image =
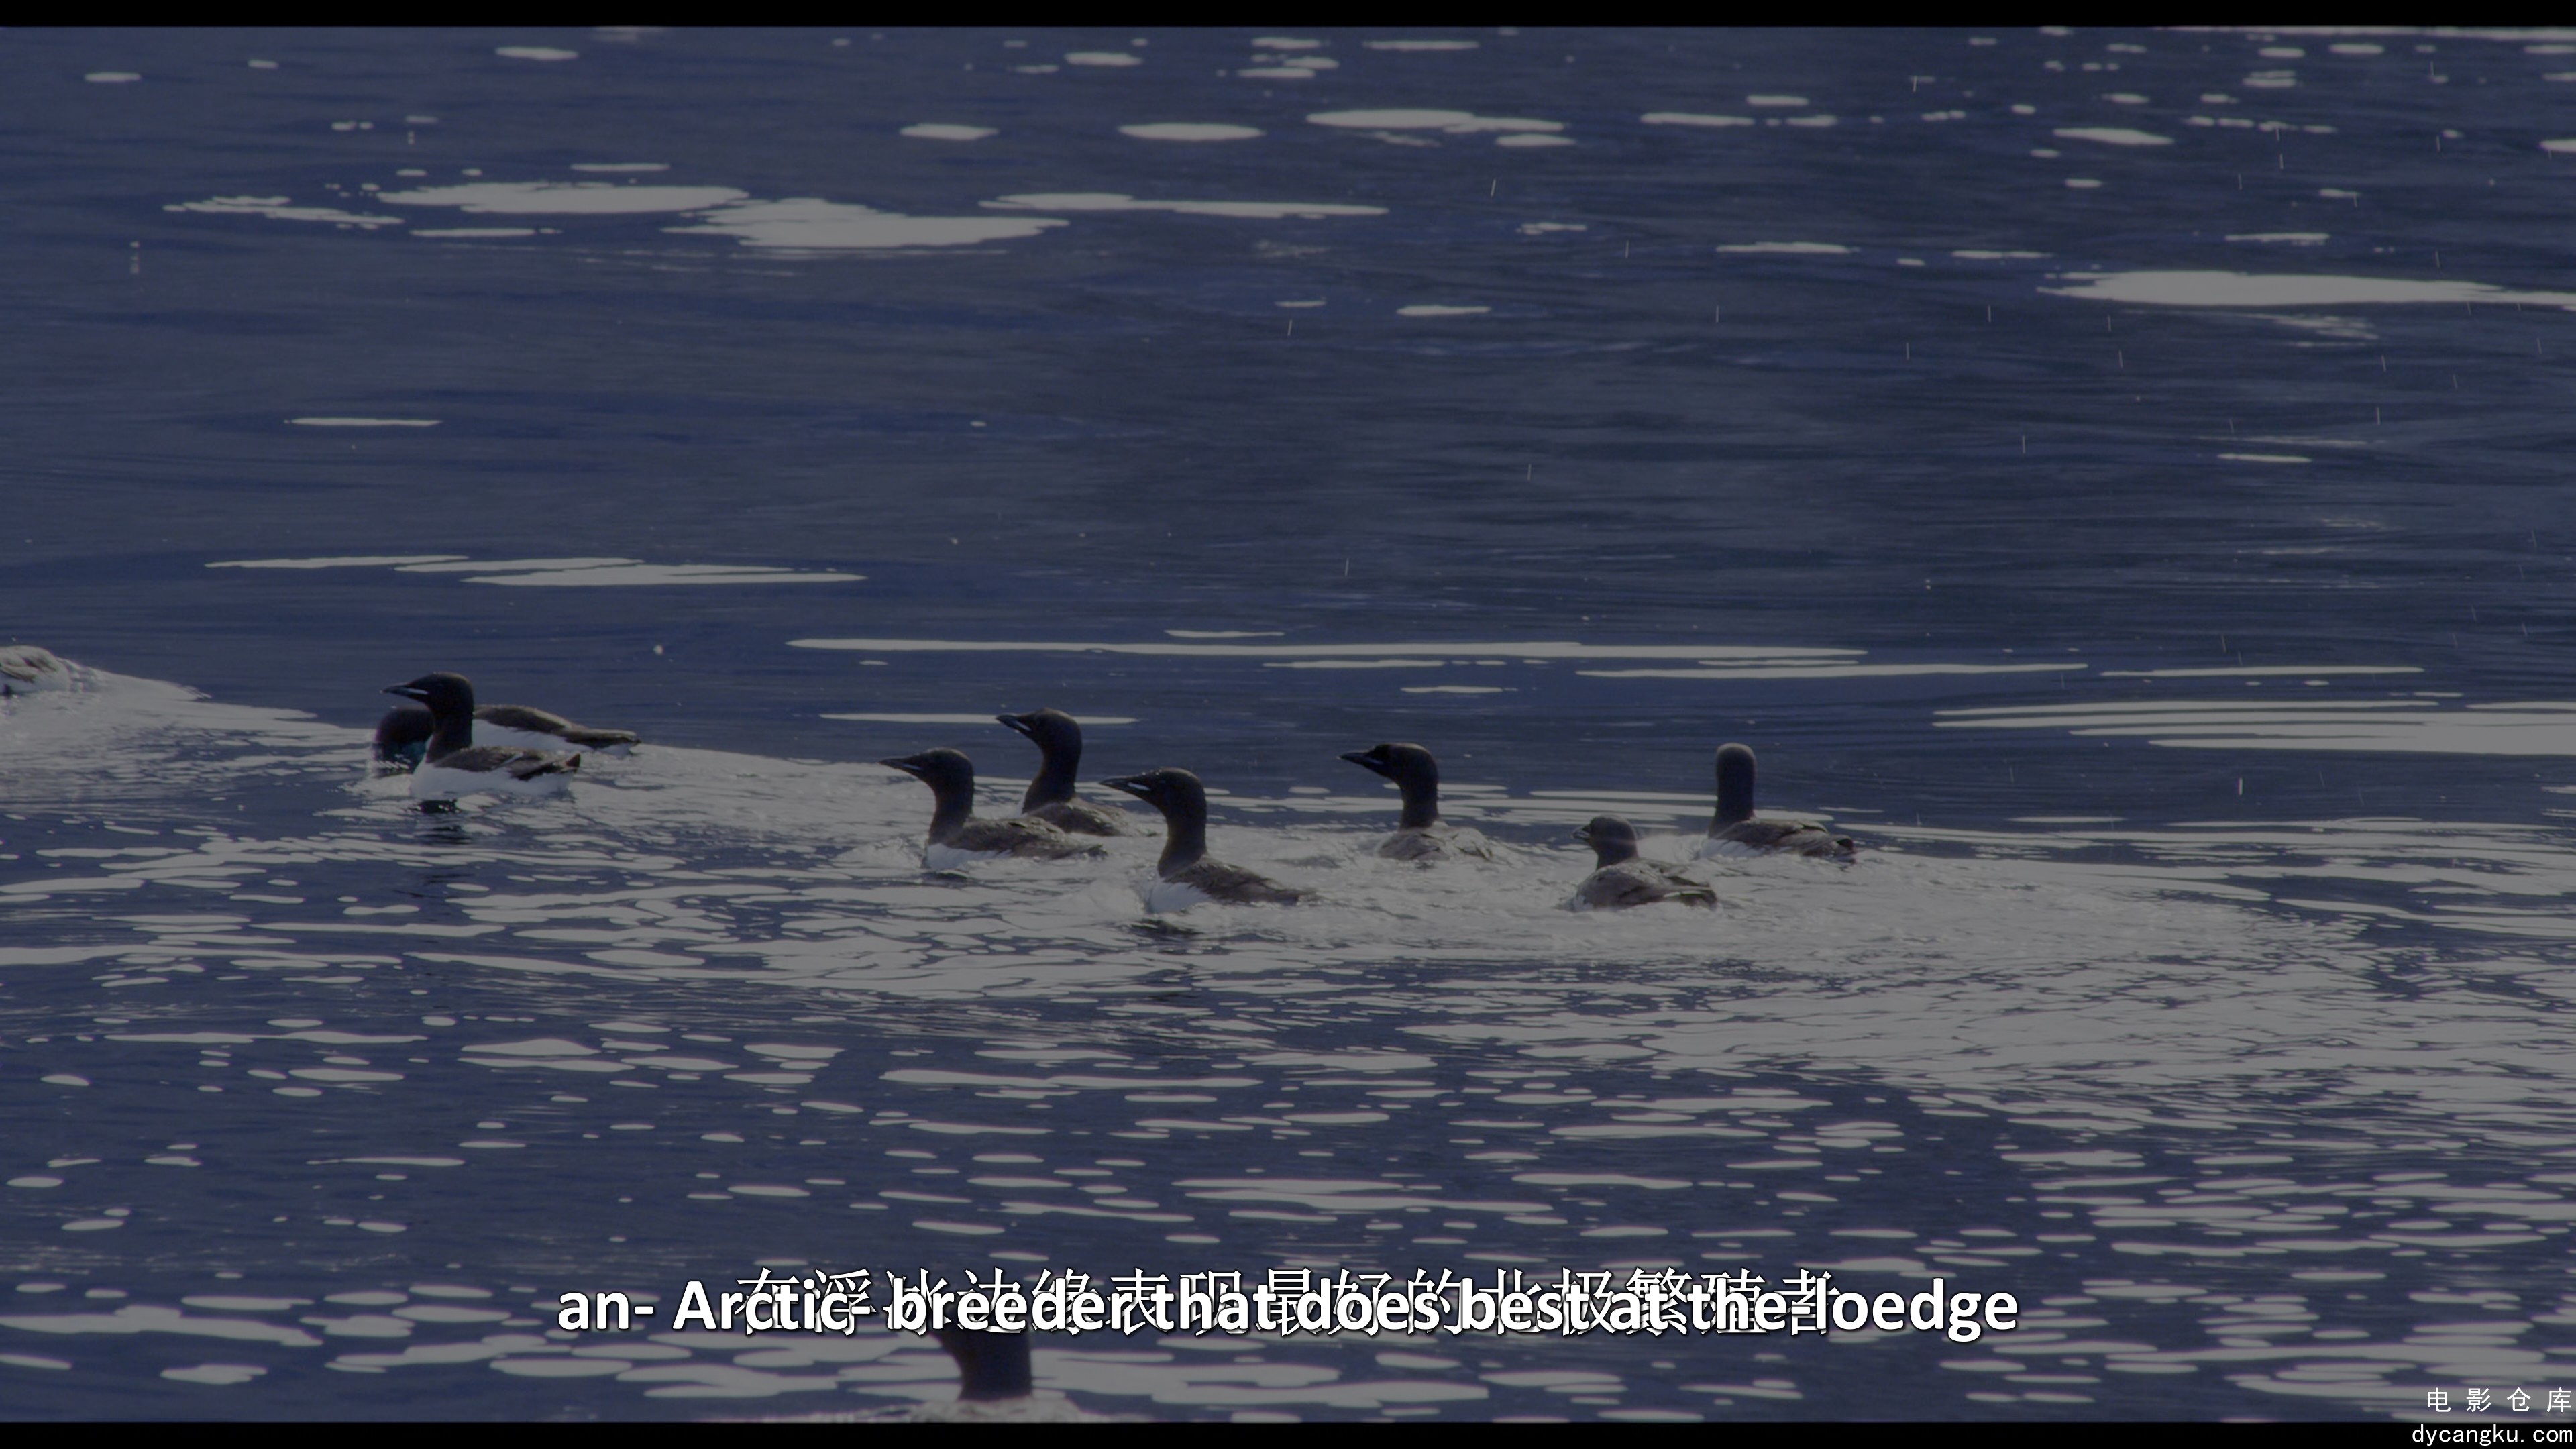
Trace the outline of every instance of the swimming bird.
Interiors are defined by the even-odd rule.
[[[1206,855],[1206,798],[1202,782],[1187,769],[1161,768],[1135,775],[1104,780],[1100,784],[1137,796],[1158,808],[1166,824],[1166,843],[1158,863],[1158,883],[1147,893],[1146,904],[1150,912],[1177,911],[1208,900],[1231,903],[1292,904],[1308,898],[1312,893],[1281,885],[1248,869],[1213,860]]]
[[[1436,760],[1426,748],[1410,743],[1381,743],[1366,751],[1346,752],[1339,757],[1396,783],[1404,801],[1397,829],[1379,844],[1376,854],[1391,859],[1425,861],[1464,855],[1490,861],[1496,859],[1490,846],[1474,832],[1461,832],[1440,825],[1437,800],[1438,772]]]
[[[1000,723],[1031,740],[1042,752],[1042,766],[1023,798],[1021,813],[1024,817],[1040,819],[1070,833],[1106,836],[1122,836],[1137,833],[1131,816],[1123,810],[1111,810],[1075,796],[1076,774],[1082,752],[1082,735],[1077,720],[1061,711],[1050,708],[1024,714],[1001,714],[994,717]]]
[[[641,741],[636,732],[580,726],[550,712],[516,705],[483,705],[473,711],[472,739],[479,745],[558,751],[595,751],[620,757]],[[433,728],[433,717],[417,706],[400,705],[379,720],[372,749],[376,762],[396,770],[412,770],[420,764]]]
[[[1716,753],[1717,803],[1710,830],[1697,852],[1702,857],[1790,854],[1850,861],[1856,853],[1856,844],[1850,837],[1833,835],[1817,822],[1784,818],[1754,819],[1755,758],[1752,749],[1737,742],[1722,745]]]
[[[1637,832],[1629,822],[1614,816],[1597,816],[1578,831],[1576,835],[1594,848],[1597,868],[1579,884],[1573,901],[1587,908],[1625,908],[1668,899],[1712,909],[1718,901],[1713,887],[1685,875],[1673,867],[1639,858]]]
[[[998,820],[979,820],[972,816],[974,773],[970,759],[955,749],[937,748],[907,757],[885,759],[878,763],[914,776],[932,789],[935,803],[925,851],[925,865],[932,870],[950,869],[971,860],[1004,857],[1053,859],[1100,852],[1045,821],[1023,816]]]
[[[561,792],[579,766],[579,755],[474,743],[475,706],[470,681],[452,672],[433,672],[383,691],[425,704],[434,724],[411,785],[412,798],[426,802],[451,802],[462,795],[486,793],[531,797]]]
[[[25,693],[71,689],[79,682],[74,667],[47,649],[31,645],[0,645],[0,698]]]

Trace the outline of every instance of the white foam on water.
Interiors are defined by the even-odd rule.
[[[1265,134],[1260,128],[1235,124],[1166,122],[1124,125],[1117,128],[1121,134],[1137,139],[1174,142],[1217,142],[1257,138]]]
[[[587,163],[574,163],[568,168],[574,171],[586,173],[656,173],[670,170],[668,163],[634,162],[591,162]]]
[[[1143,58],[1129,53],[1115,52],[1086,51],[1065,54],[1064,59],[1067,64],[1081,67],[1122,68],[1138,66],[1144,63]]]
[[[1752,126],[1756,124],[1753,118],[1732,115],[1661,111],[1642,114],[1640,119],[1643,124],[1714,128]]]
[[[1955,663],[1869,664],[1805,664],[1698,669],[1586,670],[1576,672],[1587,677],[1626,678],[1711,679],[1861,678],[2073,672],[2089,668],[2082,663],[2031,663],[2004,665]]]
[[[765,566],[629,564],[517,573],[468,576],[468,583],[531,587],[596,587],[815,584],[863,581],[865,575],[827,570],[799,570]]]
[[[1745,102],[1748,106],[1764,108],[1788,108],[1805,107],[1811,103],[1805,97],[1782,94],[1757,94],[1745,96]]]
[[[143,78],[140,73],[113,71],[98,71],[87,73],[83,76],[84,81],[95,84],[124,84],[138,82]]]
[[[1252,48],[1279,51],[1309,51],[1322,48],[1325,42],[1319,39],[1295,37],[1264,36],[1254,38],[1251,42]]]
[[[2156,147],[2173,145],[2173,138],[2128,128],[2102,127],[2072,127],[2055,129],[2052,134],[2063,139],[2079,140],[2128,147]]]
[[[2085,737],[2140,737],[2157,746],[2241,750],[2283,750],[2547,757],[2576,755],[2576,704],[2550,701],[2442,707],[2432,700],[2228,700],[2162,700],[2101,704],[1941,711],[1937,723],[1941,728],[2054,729]]]
[[[1372,39],[1362,43],[1367,49],[1397,52],[1451,52],[1478,49],[1481,42],[1470,40],[1447,39]]]
[[[1766,242],[1723,244],[1714,249],[1721,253],[1807,255],[1844,255],[1854,253],[1854,248],[1839,244],[1812,242]]]
[[[749,247],[804,252],[919,249],[970,246],[1025,239],[1068,224],[1060,218],[936,217],[912,216],[814,198],[793,198],[775,201],[744,201],[701,213],[695,224],[664,228],[670,234],[728,236]]]
[[[375,200],[388,205],[455,207],[472,214],[533,215],[621,215],[689,212],[745,200],[748,194],[735,188],[711,186],[624,185],[607,182],[538,182],[480,182],[377,193]]]
[[[2521,291],[2468,281],[2317,275],[2271,275],[2191,270],[2143,270],[2117,273],[2075,272],[2055,278],[2073,285],[2039,288],[2046,294],[2128,304],[2222,308],[2453,304],[2517,304],[2576,309],[2576,292]]]
[[[1259,66],[1240,70],[1235,73],[1238,77],[1268,80],[1309,80],[1315,78],[1315,70],[1297,66]]]
[[[196,202],[165,204],[163,211],[223,215],[254,215],[276,220],[316,222],[366,229],[406,224],[404,218],[350,212],[327,206],[296,206],[288,197],[219,196]]]
[[[1497,136],[1495,142],[1498,146],[1518,148],[1569,146],[1579,144],[1570,138],[1559,135],[1540,133],[1519,133]]]
[[[537,228],[489,227],[485,228],[414,228],[408,234],[416,238],[435,239],[500,239],[528,237],[540,234]]]
[[[1397,315],[1407,317],[1450,317],[1488,314],[1493,309],[1484,305],[1412,304],[1396,308]]]
[[[2330,239],[2330,234],[2319,232],[2281,232],[2268,233],[2229,234],[2224,239],[2230,242],[2300,246],[2321,245]]]
[[[495,48],[494,55],[504,58],[541,62],[564,62],[579,58],[579,52],[555,47],[514,45]]]
[[[987,208],[1006,211],[1153,212],[1252,219],[1316,219],[1386,215],[1386,207],[1339,203],[1272,202],[1142,199],[1121,193],[1033,193],[1002,196],[980,204]]]
[[[1491,132],[1547,133],[1565,130],[1563,122],[1529,118],[1481,116],[1471,112],[1441,109],[1393,108],[1337,111],[1309,114],[1308,123],[1339,129],[1380,130],[1389,131],[1434,130],[1450,134],[1477,134]]]
[[[909,138],[959,142],[969,142],[984,139],[999,133],[996,128],[961,124],[924,122],[904,126],[898,134]]]

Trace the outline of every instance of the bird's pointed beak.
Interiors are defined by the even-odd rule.
[[[1033,730],[1027,716],[1005,713],[994,716],[997,722],[1025,736],[1033,735]]]
[[[1116,777],[1098,781],[1101,786],[1118,790],[1142,798],[1146,793],[1146,789],[1142,781],[1134,777]]]
[[[906,758],[889,758],[878,761],[881,765],[900,771],[918,778],[922,775],[921,769]]]
[[[385,687],[382,692],[407,698],[416,701],[425,699],[425,692],[409,684],[398,684]]]

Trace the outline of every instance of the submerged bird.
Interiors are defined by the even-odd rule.
[[[1158,863],[1159,882],[1145,896],[1149,912],[1177,911],[1205,901],[1288,905],[1307,899],[1311,893],[1278,884],[1250,870],[1209,859],[1206,854],[1206,796],[1201,780],[1185,769],[1163,768],[1100,782],[1143,799],[1160,811],[1166,823],[1166,843]]]
[[[925,865],[933,870],[948,869],[971,860],[1004,857],[1051,859],[1100,852],[1045,821],[1026,817],[983,821],[972,816],[974,773],[970,759],[955,749],[937,748],[907,757],[884,759],[879,763],[912,775],[932,789],[935,810],[928,831]]]
[[[1021,815],[1042,820],[1070,833],[1120,837],[1136,833],[1132,818],[1124,810],[1112,810],[1080,799],[1073,793],[1082,750],[1080,724],[1067,713],[1050,708],[1024,714],[999,714],[995,720],[1036,743],[1042,754],[1042,766],[1023,798]]]
[[[29,645],[0,645],[0,698],[25,693],[71,689],[79,682],[75,668],[45,648]]]
[[[1434,756],[1421,746],[1407,743],[1381,743],[1366,751],[1346,752],[1339,757],[1394,782],[1400,788],[1403,803],[1397,829],[1379,844],[1376,854],[1391,859],[1425,861],[1464,855],[1490,861],[1496,859],[1490,846],[1478,835],[1440,826],[1437,800],[1438,770]]]
[[[1851,837],[1834,835],[1816,822],[1784,818],[1754,819],[1755,756],[1749,747],[1736,743],[1722,745],[1716,753],[1717,803],[1710,830],[1697,851],[1701,857],[1790,854],[1850,861],[1857,851]]]
[[[427,802],[451,801],[465,794],[486,793],[533,797],[562,791],[579,765],[579,755],[474,743],[475,709],[471,682],[455,673],[435,672],[384,690],[426,705],[434,725],[425,745],[423,760],[413,774],[411,797]]]
[[[623,757],[641,738],[632,731],[584,727],[547,711],[516,705],[484,705],[473,710],[472,739],[479,745],[558,751],[594,751]],[[426,710],[404,704],[385,714],[376,728],[372,754],[378,763],[400,771],[414,769],[422,762],[433,727],[433,718]]]
[[[1638,836],[1632,824],[1618,817],[1600,815],[1579,830],[1576,836],[1592,846],[1596,854],[1596,868],[1578,887],[1573,900],[1585,908],[1625,908],[1669,899],[1712,909],[1718,901],[1713,887],[1682,874],[1677,868],[1638,858]]]

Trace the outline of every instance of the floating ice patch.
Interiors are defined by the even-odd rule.
[[[1122,52],[1101,52],[1087,51],[1066,54],[1064,58],[1067,64],[1078,66],[1116,68],[1139,66],[1144,63],[1141,57]]]
[[[538,235],[538,229],[519,227],[413,229],[407,234],[415,238],[436,239],[503,239],[528,237]]]
[[[2539,144],[2541,149],[2551,154],[2576,154],[2576,138],[2563,138],[2561,139],[2544,139]]]
[[[1042,193],[1007,195],[980,204],[990,209],[1010,211],[1036,210],[1091,212],[1157,212],[1256,219],[1313,219],[1386,215],[1384,207],[1332,203],[1146,200],[1119,193]]]
[[[424,428],[438,426],[442,420],[433,419],[324,416],[304,416],[284,420],[290,425],[308,427],[351,428]]]
[[[1756,125],[1754,118],[1730,115],[1660,111],[1644,114],[1640,117],[1642,124],[1718,128]]]
[[[359,214],[321,206],[294,206],[289,197],[217,196],[204,201],[164,205],[163,210],[170,212],[228,215],[256,215],[278,220],[321,222],[367,229],[404,224],[404,218]]]
[[[87,83],[102,84],[120,84],[138,82],[143,78],[139,73],[112,71],[99,71],[85,74],[83,78]]]
[[[1814,115],[1789,118],[1785,123],[1791,127],[1810,128],[1828,128],[1838,125],[1838,118],[1830,114],[1818,114]]]
[[[590,163],[574,163],[568,168],[576,172],[593,173],[656,173],[670,170],[668,163],[624,162],[594,162]]]
[[[2423,671],[2415,666],[2241,666],[2232,668],[2177,668],[2146,670],[2102,670],[2102,678],[2284,677],[2310,677],[2362,675],[2419,674]]]
[[[567,49],[538,46],[502,46],[495,49],[495,55],[504,58],[542,62],[562,62],[577,59],[580,52]]]
[[[2129,128],[2105,127],[2069,127],[2055,129],[2053,134],[2060,138],[2131,147],[2152,147],[2173,145],[2172,138]]]
[[[2429,700],[2344,701],[2224,699],[1941,711],[1935,723],[1944,728],[2062,729],[2075,736],[2144,737],[2153,745],[2177,747],[2461,754],[2528,757],[2576,755],[2576,703],[2536,702],[2444,708]]]
[[[900,135],[911,138],[958,142],[969,142],[987,138],[998,133],[995,128],[959,124],[926,122],[909,125],[901,129]]]
[[[2224,452],[2217,455],[2220,460],[2272,464],[2307,464],[2313,461],[2310,457],[2302,455],[2232,452]]]
[[[2025,259],[2037,259],[2047,257],[2048,253],[2031,250],[1958,249],[1949,254],[1955,258],[1975,260]]]
[[[932,217],[911,216],[813,198],[791,198],[776,201],[736,203],[704,213],[695,225],[664,228],[669,233],[731,236],[748,247],[803,251],[870,250],[967,246],[1028,238],[1068,223],[1056,218]]]
[[[2310,232],[2284,232],[2277,233],[2230,234],[2224,238],[2229,242],[2307,246],[2321,245],[2330,239],[2329,234]]]
[[[376,199],[385,204],[415,206],[452,206],[473,214],[547,215],[616,215],[695,211],[745,200],[748,194],[735,188],[704,186],[640,186],[598,182],[481,182],[468,184],[379,193]]]
[[[1462,111],[1433,109],[1373,109],[1315,113],[1306,118],[1312,124],[1344,129],[1404,131],[1409,130],[1435,130],[1451,134],[1474,134],[1490,132],[1542,133],[1563,131],[1564,123],[1532,118],[1488,117]]]
[[[2523,292],[2474,282],[2302,275],[2266,275],[2216,271],[2139,271],[2122,273],[2068,273],[2057,279],[2077,285],[2040,288],[2046,294],[2120,303],[2189,307],[2287,307],[2386,304],[2448,304],[2511,303],[2576,309],[2576,292]]]
[[[1498,136],[1495,143],[1500,146],[1518,148],[1569,146],[1578,144],[1569,137],[1543,133],[1517,133]]]
[[[1397,308],[1397,315],[1407,317],[1446,317],[1488,314],[1491,310],[1490,306],[1480,305],[1413,304]]]
[[[1715,250],[1722,253],[1825,255],[1840,255],[1852,253],[1854,248],[1839,244],[1812,242],[1766,242],[1719,245]]]
[[[1479,42],[1472,40],[1442,39],[1382,39],[1363,42],[1366,48],[1374,50],[1400,52],[1442,52],[1471,50],[1479,47]]]
[[[1256,138],[1264,134],[1260,129],[1248,126],[1217,123],[1189,123],[1174,122],[1125,125],[1118,128],[1121,134],[1138,139],[1175,142],[1215,142]]]
[[[1805,97],[1782,94],[1757,94],[1746,96],[1745,103],[1749,106],[1765,108],[1788,108],[1805,107],[1811,103]]]
[[[2099,189],[2103,184],[2100,180],[2089,178],[2067,178],[2063,184],[2070,189],[2080,189],[2084,190]]]
[[[1321,48],[1325,43],[1319,39],[1275,36],[1255,37],[1250,44],[1257,49],[1287,51],[1307,51]]]

